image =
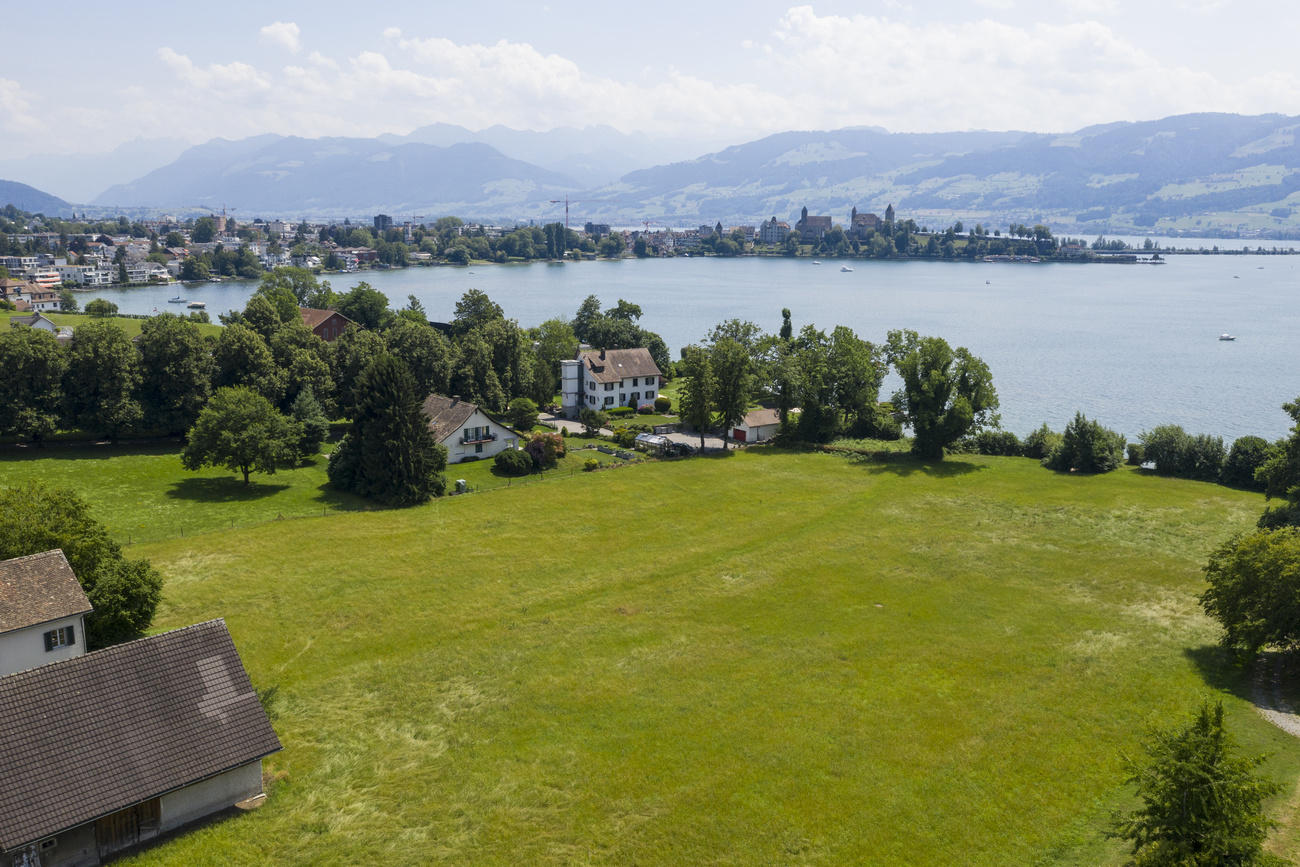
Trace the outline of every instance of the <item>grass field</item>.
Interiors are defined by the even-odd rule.
[[[74,328],[79,325],[94,322],[111,322],[124,330],[128,337],[139,336],[144,319],[118,316],[98,318],[83,314],[46,312],[42,314],[57,325]],[[203,334],[220,335],[222,326],[215,323],[198,323],[198,327]],[[9,329],[9,319],[15,316],[29,315],[8,311],[0,311],[0,329]],[[188,311],[169,310],[169,312],[184,316]]]
[[[937,466],[752,449],[723,458],[647,464],[441,501],[413,510],[336,514],[133,545],[167,576],[158,629],[224,616],[255,683],[279,688],[275,724],[286,749],[266,762],[270,800],[256,812],[210,825],[135,857],[131,863],[780,864],[1115,864],[1124,852],[1100,834],[1112,809],[1131,806],[1120,756],[1135,752],[1147,725],[1183,719],[1203,694],[1223,695],[1240,742],[1273,755],[1265,769],[1287,786],[1271,808],[1284,825],[1275,845],[1295,852],[1297,745],[1254,714],[1195,599],[1207,550],[1257,517],[1261,497],[1215,486],[1146,476],[1127,468],[1103,477],[1057,476],[1024,459],[959,456]],[[113,524],[138,508],[127,494],[95,493],[119,467],[107,466],[78,485]]]

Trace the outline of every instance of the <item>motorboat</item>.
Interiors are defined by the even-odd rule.
[[[192,301],[187,304],[188,309],[203,310],[206,306],[205,302],[201,301]]]
[[[187,299],[185,299],[180,296],[177,296],[172,298],[168,299],[168,303],[187,303]]]
[[[813,260],[812,264],[815,265],[820,265],[823,263],[819,260]]]
[[[1231,333],[1224,332],[1217,338],[1221,341],[1234,341],[1237,339],[1236,336],[1229,334]]]
[[[854,270],[853,268],[846,265],[842,265],[840,271],[843,272],[853,272]]]

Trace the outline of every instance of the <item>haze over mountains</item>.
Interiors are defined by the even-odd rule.
[[[429,217],[446,214],[500,222],[562,220],[564,210],[550,201],[570,196],[574,221],[594,220],[618,225],[758,222],[771,216],[790,221],[802,206],[845,222],[850,207],[881,212],[888,203],[922,223],[983,220],[990,224],[1046,222],[1064,231],[1211,232],[1300,231],[1300,117],[1196,114],[1138,123],[1114,123],[1060,135],[1016,132],[889,133],[876,127],[781,133],[690,159],[671,161],[687,144],[627,135],[607,127],[563,128],[541,133],[494,127],[477,132],[441,123],[401,136],[311,139],[266,135],[235,141],[219,139],[186,150],[176,160],[94,197],[96,207],[189,212],[202,208],[237,207],[239,217],[357,217],[379,212]]]

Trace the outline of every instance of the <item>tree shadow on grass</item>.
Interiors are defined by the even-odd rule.
[[[1250,666],[1241,664],[1239,657],[1230,649],[1216,644],[1184,649],[1183,653],[1196,667],[1206,685],[1217,690],[1228,692],[1237,697],[1247,701],[1253,701],[1253,692]]]
[[[192,477],[172,483],[166,494],[169,498],[218,503],[225,502],[245,502],[263,499],[281,492],[289,488],[290,484],[275,484],[250,480],[250,484],[245,484],[241,479],[233,477]]]
[[[875,475],[888,474],[904,477],[920,474],[940,478],[953,477],[986,470],[988,466],[952,459],[937,461],[916,458],[910,455],[889,453],[869,456],[848,456],[848,462],[862,466],[868,472]]]

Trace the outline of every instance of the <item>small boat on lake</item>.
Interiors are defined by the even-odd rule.
[[[169,299],[168,300],[169,303],[187,303],[187,299],[185,299],[180,296],[177,296]]]
[[[206,306],[205,302],[201,301],[192,301],[187,304],[188,309],[203,310]]]
[[[853,272],[854,269],[846,265],[842,265],[840,271],[843,272]]]
[[[1231,333],[1224,332],[1217,338],[1221,341],[1234,341],[1237,339],[1236,336],[1229,334]]]
[[[815,265],[820,265],[823,263],[819,260],[813,260],[812,264]]]

